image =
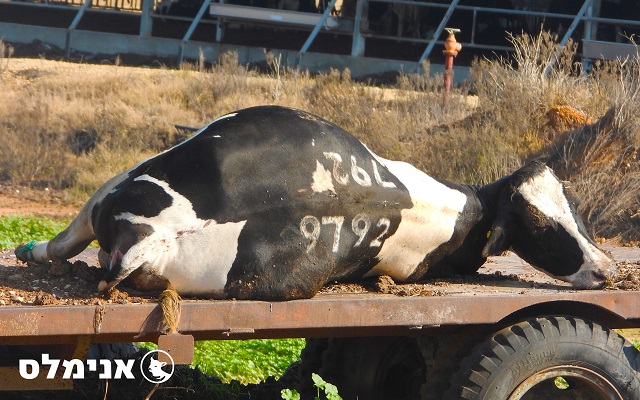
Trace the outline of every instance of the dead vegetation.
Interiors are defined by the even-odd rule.
[[[436,177],[481,185],[509,173],[531,157],[548,157],[562,178],[572,180],[578,196],[583,199],[582,210],[598,235],[640,239],[638,156],[640,101],[638,59],[597,63],[588,74],[575,61],[575,45],[570,45],[557,55],[555,38],[548,34],[511,38],[516,51],[510,59],[478,60],[473,64],[470,82],[456,89],[448,110],[442,110],[441,77],[422,74],[401,74],[394,87],[381,88],[354,81],[347,70],[318,75],[283,68],[277,58],[267,55],[267,74],[239,64],[236,54],[226,54],[212,67],[202,60],[177,70],[165,68],[133,68],[120,65],[91,65],[11,58],[0,81],[3,98],[0,106],[0,180],[6,183],[64,189],[81,201],[113,175],[185,138],[184,132],[176,129],[173,124],[200,127],[222,114],[247,106],[274,104],[304,109],[340,124],[383,157],[408,161]]]

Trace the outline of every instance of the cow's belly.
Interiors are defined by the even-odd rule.
[[[224,298],[223,290],[227,282],[227,276],[237,255],[238,239],[246,221],[219,224],[213,223],[199,230],[180,232],[175,239],[176,249],[174,254],[167,262],[160,274],[167,279],[178,293],[185,295],[195,295],[214,298]]]
[[[386,239],[383,246],[378,255],[379,263],[365,276],[389,275],[395,280],[404,281],[411,275],[425,258],[429,254],[441,245],[451,240],[459,214],[458,210],[449,208],[443,209],[435,209],[431,207],[423,207],[417,206],[411,209],[402,210],[402,220],[395,234]]]
[[[401,221],[395,233],[386,239],[378,255],[379,263],[365,276],[388,275],[396,280],[403,281],[407,280],[426,257],[437,248],[451,239],[455,231],[457,221],[467,201],[466,195],[459,191],[448,187],[425,174],[409,164],[384,160],[386,166],[405,186],[410,194],[413,207],[401,210]]]

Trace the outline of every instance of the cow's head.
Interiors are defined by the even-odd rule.
[[[577,210],[573,196],[568,195],[566,185],[558,179],[550,168],[540,162],[531,162],[510,176],[500,195],[497,215],[489,234],[489,239],[483,251],[483,257],[497,254],[509,248],[530,264],[554,277],[571,283],[574,287],[587,289],[603,287],[607,277],[613,272],[613,263],[602,251],[598,249],[589,234]]]

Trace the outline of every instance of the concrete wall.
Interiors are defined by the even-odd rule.
[[[179,57],[180,53],[181,40],[175,39],[137,36],[109,33],[74,30],[69,35],[70,49],[81,52],[111,54],[138,54],[147,56],[170,57]],[[340,69],[349,68],[353,77],[364,76],[389,71],[417,72],[418,68],[417,62],[392,60],[319,53],[306,53],[300,59],[300,68],[316,72],[328,72],[331,68]],[[0,38],[6,41],[20,43],[30,43],[36,39],[66,49],[67,29],[7,23],[0,23]],[[198,59],[201,50],[208,61],[217,61],[222,53],[232,50],[238,54],[239,62],[243,64],[265,61],[264,49],[260,48],[207,42],[189,41],[184,44],[184,58],[189,59]],[[282,55],[282,65],[294,68],[298,51],[270,49],[276,56]],[[456,67],[454,81],[459,82],[468,78],[468,68]],[[431,73],[443,73],[443,65],[431,65]]]

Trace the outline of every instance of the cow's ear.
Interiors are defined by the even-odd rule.
[[[513,223],[510,217],[502,216],[494,222],[491,228],[487,233],[488,239],[482,251],[482,257],[486,258],[492,255],[497,255],[509,249],[511,245],[513,234]]]

